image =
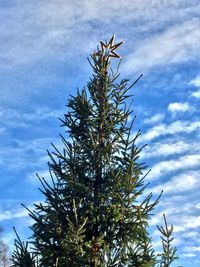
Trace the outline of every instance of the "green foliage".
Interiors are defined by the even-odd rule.
[[[15,239],[15,250],[12,255],[12,267],[36,267],[36,255],[28,251],[28,242],[22,242],[15,229],[16,228],[13,228],[15,232],[17,239]]]
[[[168,226],[165,214],[163,214],[165,226],[157,226],[162,235],[161,237],[163,250],[163,253],[158,255],[160,258],[161,256],[160,265],[158,266],[163,267],[169,267],[172,262],[178,258],[176,255],[177,248],[172,246],[172,244],[171,244],[174,239],[172,236],[173,230],[173,225],[169,226],[171,227]]]
[[[141,77],[141,75],[131,86],[126,78],[119,81],[118,67],[115,73],[111,67],[111,57],[119,57],[114,51],[121,43],[114,45],[114,36],[107,44],[101,43],[101,47],[91,55],[90,64],[93,70],[93,75],[85,88],[70,98],[67,105],[68,110],[61,121],[63,126],[68,133],[70,140],[62,135],[60,135],[63,146],[62,152],[52,144],[54,151],[48,153],[50,158],[49,169],[52,181],[48,182],[43,178],[38,177],[42,186],[40,190],[45,197],[44,203],[36,204],[34,210],[29,212],[34,222],[31,228],[33,232],[32,244],[39,255],[39,267],[45,267],[49,266],[56,267],[72,266],[77,267],[110,267],[119,266],[150,267],[156,265],[156,258],[148,232],[148,222],[156,205],[159,201],[161,194],[156,200],[152,200],[152,194],[144,196],[145,188],[145,165],[138,162],[141,149],[136,144],[140,131],[136,135],[132,134],[135,119],[130,108],[126,106],[130,98],[129,91]],[[164,244],[164,252],[162,259],[171,257],[172,253]],[[20,251],[26,250],[20,242]]]

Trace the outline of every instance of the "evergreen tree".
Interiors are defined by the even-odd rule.
[[[14,252],[13,251],[12,260],[12,267],[35,267],[36,261],[35,262],[36,254],[34,253],[30,253],[28,250],[28,242],[22,242],[14,227],[13,228],[16,235],[15,244],[15,248],[16,248]]]
[[[39,266],[44,267],[50,266],[61,267],[73,266],[98,267],[130,266],[139,267],[162,266],[168,267],[175,257],[175,251],[167,251],[164,243],[165,254],[164,251],[159,262],[154,252],[148,232],[148,222],[155,206],[159,201],[160,195],[156,200],[152,200],[152,194],[144,196],[145,184],[145,165],[138,162],[141,149],[135,144],[141,132],[139,130],[134,137],[132,133],[135,117],[129,121],[132,116],[131,107],[126,105],[130,96],[130,90],[140,78],[140,76],[131,86],[126,78],[119,81],[118,67],[115,73],[111,67],[111,59],[120,57],[115,51],[123,42],[114,44],[114,35],[109,42],[101,43],[89,60],[93,73],[92,77],[85,88],[69,99],[68,105],[68,111],[61,120],[63,126],[69,134],[70,140],[60,134],[64,149],[60,151],[53,144],[54,152],[48,152],[50,158],[49,167],[52,182],[48,182],[43,178],[38,177],[42,185],[41,193],[46,197],[44,203],[35,204],[35,210],[29,211],[34,223],[31,228],[33,232],[32,243],[39,256]],[[165,228],[160,228],[163,235],[168,234],[169,240],[172,233],[165,232]],[[171,262],[164,259],[171,257]]]

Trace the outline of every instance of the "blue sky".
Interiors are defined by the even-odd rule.
[[[21,201],[31,208],[32,203],[44,200],[37,189],[38,185],[35,173],[48,177],[47,163],[48,159],[46,150],[51,149],[50,142],[60,147],[59,134],[62,130],[58,119],[65,111],[65,105],[70,94],[75,94],[77,87],[82,88],[87,82],[92,73],[86,57],[93,52],[100,40],[109,39],[115,32],[117,41],[126,40],[119,52],[123,59],[121,66],[121,78],[136,79],[142,72],[144,76],[133,90],[134,96],[134,109],[137,116],[135,131],[141,128],[142,134],[138,145],[148,144],[141,156],[152,170],[146,181],[151,183],[147,191],[156,195],[164,188],[164,194],[151,222],[154,243],[157,248],[159,235],[153,227],[161,223],[163,211],[167,214],[168,220],[175,228],[175,243],[183,266],[199,266],[200,258],[200,146],[200,113],[199,109],[200,93],[200,0],[187,1],[183,0],[147,0],[107,1],[88,0],[84,1],[72,0],[40,0],[0,0],[0,33],[0,153],[0,223],[4,228],[4,241],[11,245],[14,238],[12,226],[16,227],[20,235],[24,238],[31,235],[27,228],[32,223],[25,210],[20,205]]]

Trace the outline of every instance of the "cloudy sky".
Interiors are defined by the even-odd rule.
[[[21,201],[28,206],[43,199],[38,189],[38,184],[35,173],[48,176],[47,164],[48,159],[46,150],[51,149],[50,142],[59,145],[60,122],[57,118],[62,117],[69,95],[75,93],[77,87],[83,88],[92,72],[86,58],[93,52],[100,40],[109,39],[115,32],[117,41],[125,41],[119,52],[122,57],[121,78],[129,78],[133,81],[143,72],[143,77],[133,89],[134,97],[134,109],[137,116],[135,131],[140,128],[142,132],[139,144],[148,144],[141,156],[152,170],[146,179],[150,184],[148,190],[156,196],[163,188],[164,194],[151,222],[151,228],[161,223],[163,211],[167,214],[168,220],[175,228],[175,240],[180,258],[180,264],[189,267],[199,266],[200,258],[200,137],[200,64],[200,0],[128,0],[124,1],[114,0],[107,1],[101,0],[40,0],[0,0],[0,7],[0,142],[0,225],[4,227],[4,240],[11,246],[14,237],[12,226],[16,227],[23,239],[31,235],[27,228],[32,223],[25,210],[20,205]],[[157,247],[159,234],[152,230],[155,247]]]

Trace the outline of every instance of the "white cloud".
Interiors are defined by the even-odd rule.
[[[13,211],[14,210],[7,210],[0,213],[0,221],[2,221],[14,219],[19,218],[26,217],[28,216],[28,212],[25,208],[23,209],[15,211],[17,210]]]
[[[57,74],[57,66],[63,70],[63,66],[67,66],[64,70],[71,69],[65,73],[70,76],[74,69],[80,74],[80,68],[85,71],[87,60],[80,64],[79,60],[85,57],[95,49],[99,39],[108,39],[112,33],[117,33],[117,40],[123,39],[127,42],[119,53],[126,58],[127,51],[134,52],[134,65],[130,62],[133,58],[124,63],[129,66],[130,73],[141,68],[145,70],[153,66],[159,66],[163,64],[171,64],[171,62],[181,62],[199,55],[198,19],[193,19],[199,10],[200,5],[196,1],[188,5],[188,1],[181,0],[157,1],[141,0],[134,1],[128,0],[124,2],[120,1],[92,0],[85,1],[45,0],[36,6],[34,0],[25,1],[19,0],[13,5],[9,5],[5,8],[0,8],[0,16],[3,22],[0,26],[1,37],[0,48],[0,69],[4,78],[1,87],[1,102],[12,104],[13,101],[23,104],[25,98],[29,100],[36,94],[46,94],[46,88],[52,92],[60,84],[65,86],[63,75]],[[69,82],[71,87],[71,81],[67,78]],[[11,98],[14,93],[15,97]]]
[[[153,67],[158,66],[164,66],[170,64],[183,62],[192,59],[196,56],[196,51],[200,50],[199,42],[200,34],[200,21],[197,19],[192,19],[192,20],[170,27],[159,34],[152,36],[141,42],[138,46],[139,48],[133,53],[129,55],[124,66],[123,67],[123,71],[130,73],[134,71],[139,71]]]
[[[183,237],[184,236],[185,238],[189,238],[187,237],[192,238],[196,238],[194,239],[198,238],[199,234],[198,232],[192,231],[187,233],[184,233]]]
[[[196,78],[190,81],[189,84],[191,84],[195,87],[200,88],[200,75],[199,75],[197,76],[196,77]],[[193,97],[199,99],[200,97],[200,90],[197,91],[191,93],[192,98]]]
[[[147,133],[143,134],[139,139],[139,142],[149,141],[161,136],[168,135],[168,134],[173,135],[179,133],[190,133],[200,128],[200,121],[195,121],[191,122],[187,121],[176,121],[169,124],[165,124],[163,123],[153,127],[148,130]]]
[[[177,159],[171,160],[162,161],[152,166],[152,169],[149,175],[148,174],[148,179],[156,180],[161,178],[161,176],[166,175],[171,172],[174,172],[186,169],[188,169],[186,170],[200,166],[200,154],[196,154],[198,155],[186,155],[182,156]],[[187,176],[185,177],[188,179],[190,176],[187,178]],[[192,182],[192,178],[191,176],[191,180]]]
[[[140,45],[136,44],[136,47],[140,47],[136,53],[137,66],[142,64],[148,67],[160,63],[164,64],[167,63],[186,60],[190,56],[192,57],[198,47],[198,20],[193,19],[189,22],[189,18],[197,12],[199,6],[197,3],[188,5],[187,1],[151,1],[145,0],[141,1],[108,1],[104,0],[100,2],[96,0],[84,1],[80,2],[59,0],[55,1],[50,0],[48,1],[44,0],[40,5],[35,5],[35,1],[27,1],[29,2],[20,1],[16,4],[5,9],[1,7],[0,14],[4,23],[1,27],[2,38],[8,40],[0,45],[0,49],[5,52],[1,54],[2,67],[33,63],[45,57],[62,57],[63,53],[66,55],[88,51],[96,47],[97,33],[96,27],[92,24],[103,24],[104,30],[101,30],[101,37],[105,37],[105,33],[117,30],[123,37],[126,33],[124,23],[130,25],[130,20],[133,24],[132,34],[127,33],[127,37],[135,44],[135,39],[133,40],[132,35],[152,30],[169,27],[168,29],[162,33],[157,37],[154,36],[145,40],[142,35]],[[146,60],[139,62],[139,55]],[[168,27],[170,22],[173,26],[178,21],[177,26]],[[90,37],[85,42],[88,32]]]
[[[146,124],[152,124],[157,123],[163,120],[164,118],[164,114],[158,113],[153,116],[145,119],[144,122]]]
[[[196,254],[192,253],[184,253],[180,255],[182,256],[180,257],[187,257],[191,258],[192,257],[196,257]]]
[[[173,113],[180,112],[184,112],[189,110],[190,108],[189,104],[187,103],[181,103],[173,102],[175,103],[170,103],[168,107],[168,111],[172,112]]]
[[[190,251],[196,252],[200,252],[200,245],[199,247],[193,246],[189,247],[185,247],[184,250],[185,251],[189,251],[192,252]]]
[[[49,159],[47,155],[46,149],[47,149],[51,146],[52,138],[38,138],[25,140],[23,141],[15,139],[14,142],[14,146],[12,142],[11,144],[6,146],[6,150],[4,147],[0,152],[0,166],[5,166],[3,165],[9,166],[10,169],[17,169],[19,170],[26,167],[33,167],[35,168],[39,166],[41,167],[41,165],[46,166]],[[55,145],[60,143],[59,139],[55,139],[53,140]],[[10,155],[15,155],[15,157],[11,157]]]
[[[32,122],[40,122],[44,120],[48,120],[48,119],[61,117],[64,112],[64,110],[51,109],[47,107],[38,107],[37,109],[32,112],[25,112],[21,110],[21,112],[18,110],[10,108],[0,108],[0,120],[2,120],[2,124],[3,124],[5,129],[7,128],[5,127],[13,128],[18,127],[16,128],[31,126],[29,125],[34,123]]]
[[[196,91],[192,93],[191,96],[194,97],[198,99],[200,99],[200,91]]]
[[[200,153],[200,146],[199,142],[191,142],[183,140],[177,141],[175,138],[175,141],[172,137],[172,139],[167,139],[161,142],[159,142],[155,143],[150,146],[146,146],[141,153],[140,157],[141,156],[143,158],[164,157],[166,156],[179,154],[188,152],[197,153],[197,152]]]
[[[200,227],[200,216],[188,216],[188,220],[184,223],[186,223],[185,227],[188,228],[192,229]]]
[[[196,78],[190,81],[190,84],[194,85],[194,86],[199,88],[200,86],[200,76],[197,76]]]
[[[189,171],[185,173],[181,173],[175,176],[169,181],[156,186],[148,189],[147,192],[150,193],[150,192],[158,194],[163,190],[164,190],[164,194],[183,193],[199,188],[199,173],[194,171]],[[187,209],[186,212],[188,211]]]

